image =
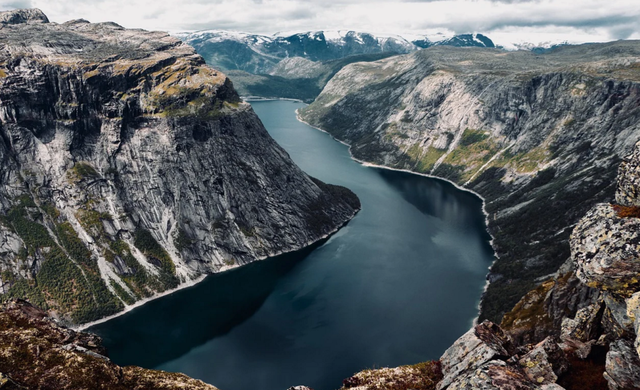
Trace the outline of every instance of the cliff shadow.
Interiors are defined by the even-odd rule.
[[[441,220],[447,225],[463,231],[471,230],[481,232],[483,238],[486,242],[486,250],[493,255],[493,250],[490,245],[491,237],[487,230],[485,216],[482,210],[483,202],[481,198],[473,193],[459,189],[455,185],[440,179],[426,177],[407,172],[395,171],[378,168],[373,168],[385,182],[398,191],[404,199],[418,209],[421,213]]]
[[[136,365],[148,368],[153,368],[182,356],[192,349],[228,332],[248,319],[257,312],[275,288],[279,280],[317,248],[325,243],[326,239],[301,250],[256,262],[223,273],[210,275],[199,284],[149,302],[142,306],[104,323],[93,326],[87,330],[102,337],[110,358],[119,365]]]

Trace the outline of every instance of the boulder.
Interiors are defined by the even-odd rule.
[[[529,390],[540,389],[540,387],[532,382],[516,367],[507,365],[504,361],[496,360],[492,360],[480,366],[473,371],[459,377],[454,378],[447,390]]]
[[[629,206],[640,206],[640,141],[634,149],[633,152],[622,161],[619,167],[617,181],[617,190],[615,195],[615,199],[618,204]]]
[[[569,364],[566,356],[564,352],[552,338],[548,337],[537,345],[520,359],[519,363],[526,375],[532,382],[540,384],[550,384],[555,383],[560,375],[567,371]]]
[[[576,226],[571,236],[570,242],[572,257],[576,266],[576,274],[581,281],[590,287],[601,289],[622,297],[628,297],[640,289],[640,218],[621,218],[611,204],[598,204],[587,213]]]
[[[489,321],[485,321],[470,330],[458,339],[441,357],[442,370],[444,377],[438,386],[439,390],[446,388],[458,378],[465,373],[476,369],[485,363],[500,357],[507,358],[512,355],[514,348],[510,339],[502,330],[499,326]]]
[[[618,340],[610,343],[610,349],[606,357],[606,371],[604,375],[608,383],[610,390],[631,390],[640,389],[640,360],[630,341],[624,340]]]

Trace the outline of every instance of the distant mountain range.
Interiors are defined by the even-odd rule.
[[[319,31],[291,34],[276,34],[272,36],[214,30],[191,33],[180,33],[176,36],[191,45],[213,66],[225,70],[240,70],[255,74],[268,74],[284,58],[299,57],[316,62],[340,59],[355,55],[384,53],[405,54],[427,47],[439,45],[462,47],[496,47],[491,39],[481,34],[464,34],[434,41],[425,36],[409,40],[397,35],[377,35],[365,32],[345,31]]]
[[[422,49],[438,46],[494,48],[509,50],[524,50],[542,54],[566,43],[533,44],[525,42],[497,45],[487,36],[480,34],[447,35],[443,34],[403,36],[397,35],[383,35],[352,31],[315,31],[300,33],[277,33],[271,36],[218,30],[203,31],[173,34],[178,38],[194,47],[210,66],[222,70],[230,76],[237,90],[242,96],[290,98],[311,102],[316,98],[331,77],[350,63],[375,61],[395,55],[412,53]]]

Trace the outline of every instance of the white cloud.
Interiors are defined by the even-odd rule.
[[[175,31],[205,29],[222,29],[271,34],[280,31],[294,31],[350,29],[382,33],[417,34],[439,30],[459,33],[470,32],[482,32],[499,41],[510,34],[521,40],[536,42],[558,37],[572,42],[601,41],[640,36],[640,3],[636,0],[595,0],[568,1],[564,0],[443,0],[437,1],[401,0],[389,1],[371,0],[189,0],[183,1],[167,0],[0,0],[0,7],[5,9],[30,4],[43,10],[52,21],[61,22],[82,17],[93,22],[114,21],[127,27]]]

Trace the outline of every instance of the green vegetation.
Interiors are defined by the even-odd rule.
[[[172,118],[191,117],[195,117],[201,120],[210,120],[218,118],[223,115],[223,108],[228,107],[232,107],[235,102],[225,105],[225,101],[216,97],[203,94],[200,90],[184,87],[173,87],[162,94],[153,93],[151,96],[153,108],[161,115]]]
[[[6,301],[12,298],[19,298],[27,300],[38,307],[47,310],[48,306],[42,293],[38,287],[36,280],[30,280],[22,278],[17,278],[11,274],[5,275],[4,272],[2,277],[4,281],[8,281],[12,283],[11,287],[7,293],[2,296],[2,302]]]
[[[472,129],[465,129],[457,147],[452,152],[448,154],[443,163],[438,169],[438,171],[444,170],[447,174],[448,179],[459,182],[469,179],[500,150],[500,146],[484,131]],[[442,167],[446,164],[456,169]]]
[[[461,166],[444,163],[442,163],[435,169],[434,174],[440,177],[446,178],[454,182],[460,183],[463,180],[462,173],[465,167]]]
[[[521,173],[525,173],[536,172],[540,167],[543,164],[551,159],[552,153],[550,150],[541,146],[524,153],[513,154],[508,150],[503,153],[500,157],[496,159],[492,165],[497,166],[505,166],[509,164]]]
[[[149,231],[140,228],[135,231],[134,238],[134,244],[149,260],[152,263],[160,269],[160,273],[159,277],[160,281],[165,288],[175,288],[180,283],[175,275],[175,267],[169,255],[165,250],[155,239]]]
[[[69,177],[72,182],[76,182],[85,179],[94,179],[100,176],[96,170],[89,164],[85,162],[78,162],[70,169]]]
[[[16,279],[5,298],[13,297],[30,299],[33,303],[46,308],[55,308],[64,313],[68,313],[74,322],[87,322],[117,312],[123,306],[108,291],[95,266],[91,263],[90,254],[69,223],[65,223],[53,226],[61,244],[73,259],[83,266],[84,272],[68,258],[64,251],[49,234],[39,210],[35,210],[35,202],[28,195],[18,198],[19,204],[8,212],[6,220],[25,243],[27,254],[31,256],[39,256],[43,258],[41,267],[34,280]]]
[[[85,207],[85,209],[79,210],[76,216],[78,220],[83,227],[95,240],[99,241],[104,235],[104,227],[102,221],[113,221],[113,217],[107,212],[102,213],[95,210],[91,209]]]
[[[43,203],[41,206],[42,210],[46,212],[53,221],[55,221],[59,218],[60,214],[60,211],[51,203]]]
[[[459,142],[459,146],[465,147],[469,146],[473,144],[480,143],[490,137],[485,131],[466,128]]]
[[[428,173],[433,167],[437,161],[446,151],[446,150],[439,149],[429,146],[425,152],[418,144],[414,144],[406,153],[410,160],[414,168],[413,169],[419,172]]]
[[[132,296],[128,294],[124,288],[119,284],[113,280],[111,280],[110,283],[112,287],[115,291],[118,296],[128,305],[131,305],[137,301],[132,297]]]
[[[175,234],[173,241],[174,245],[178,251],[182,252],[181,251],[189,247],[193,244],[193,242],[189,237],[185,231],[183,229],[179,228]]]
[[[69,222],[64,222],[64,223],[57,225],[57,234],[61,244],[67,251],[72,259],[80,264],[82,264],[93,270],[97,271],[97,266],[91,258],[91,252],[86,247]]]
[[[123,261],[132,272],[131,274],[120,276],[133,292],[142,297],[147,297],[151,295],[150,291],[148,290],[147,286],[152,285],[157,288],[162,290],[162,286],[156,286],[158,283],[152,280],[143,266],[138,263],[131,253],[129,245],[125,242],[121,240],[116,240],[109,243],[110,250],[105,251],[105,253],[110,255],[111,259],[115,254]]]
[[[495,247],[499,257],[492,268],[492,272],[503,276],[489,285],[482,302],[480,320],[489,319],[498,323],[505,312],[511,309],[527,293],[537,286],[536,279],[554,272],[570,257],[569,238],[572,229],[566,227],[579,220],[594,204],[610,198],[615,190],[615,177],[619,160],[611,159],[604,165],[561,176],[551,168],[539,172],[529,184],[517,190],[512,190],[509,196],[498,198],[486,204],[487,212],[491,213],[512,208],[526,202],[527,206],[501,216],[499,220],[490,221]],[[469,185],[476,190],[482,181],[482,194],[496,192],[490,188],[501,186],[499,170],[494,170],[481,175]],[[544,262],[529,261],[544,257]],[[528,237],[528,242],[522,242],[522,237]]]

